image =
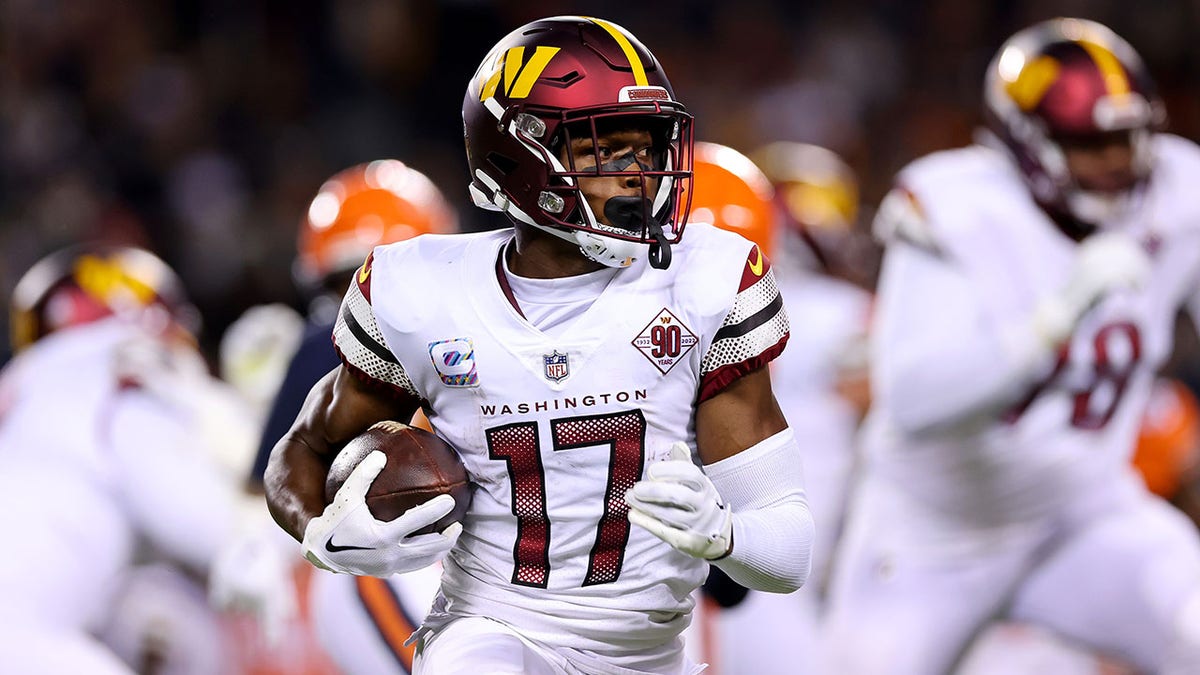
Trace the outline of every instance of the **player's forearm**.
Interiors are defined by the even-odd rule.
[[[920,434],[969,423],[975,420],[994,421],[995,417],[1018,402],[1040,375],[1052,371],[1054,353],[1023,326],[1016,326],[1009,332],[978,334],[974,337],[960,336],[949,338],[940,343],[932,342],[924,353],[893,357],[890,365],[879,369],[876,387],[886,398],[893,423],[905,433]]]
[[[328,469],[327,465],[301,434],[293,431],[280,440],[272,452],[264,477],[267,504],[274,519],[280,526],[298,541],[302,539],[305,528],[311,519],[321,514],[325,506],[324,484]]]
[[[733,513],[733,544],[730,555],[712,562],[734,580],[749,588],[768,592],[789,593],[800,588],[807,579],[811,566],[811,552],[814,535],[813,520],[806,500],[800,454],[792,430],[785,430],[730,458],[706,466],[705,471]]]
[[[730,555],[713,563],[739,584],[755,590],[778,593],[791,593],[801,588],[807,580],[811,568],[812,544],[815,535],[813,520],[806,503],[790,503],[764,509],[735,515],[733,523],[733,549]]]
[[[920,434],[994,416],[1019,400],[1038,377],[1053,368],[1053,349],[1038,338],[1032,318],[1015,315],[1006,322],[989,313],[973,282],[951,262],[900,244],[889,251],[882,282],[876,329],[871,338],[872,389],[889,412],[892,423],[905,433]]]

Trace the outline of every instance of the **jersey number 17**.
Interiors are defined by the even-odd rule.
[[[603,509],[589,557],[584,586],[614,582],[620,574],[631,525],[627,517],[628,507],[623,495],[640,477],[644,460],[646,421],[640,409],[606,414],[555,419],[550,422],[552,451],[568,451],[579,448],[607,445],[609,449],[609,467]],[[541,444],[537,422],[529,421],[493,427],[485,431],[490,459],[506,461],[512,490],[511,498],[517,525],[512,583],[546,588],[550,569],[549,557],[551,526],[546,505],[546,478],[541,459]]]

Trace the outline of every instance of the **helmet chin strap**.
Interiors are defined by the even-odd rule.
[[[522,217],[522,221],[558,238],[577,244],[585,257],[606,266],[617,268],[627,267],[643,255],[648,255],[648,263],[657,269],[666,269],[671,261],[670,243],[657,219],[650,216],[646,228],[653,241],[649,243],[609,237],[594,231],[546,226]],[[605,214],[613,227],[635,232],[642,231],[643,216],[648,213],[649,201],[640,197],[613,197],[605,203]]]
[[[651,266],[657,269],[668,269],[672,259],[672,254],[669,243],[666,239],[661,226],[657,221],[652,220],[650,226],[651,234],[654,238],[656,242],[649,244],[648,261]]]
[[[609,198],[605,203],[604,212],[608,220],[613,226],[633,232],[647,231],[654,241],[649,244],[648,261],[653,268],[665,269],[670,265],[671,259],[670,245],[658,220],[651,215],[652,206],[649,200],[642,197],[627,196]]]
[[[559,238],[577,245],[582,255],[588,259],[606,266],[616,268],[628,267],[646,251],[644,243],[605,237],[590,231],[579,229],[556,228],[536,223],[529,223],[538,229]]]

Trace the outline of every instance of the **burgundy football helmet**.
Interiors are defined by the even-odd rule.
[[[163,330],[176,326],[195,336],[200,331],[200,314],[187,299],[181,280],[161,259],[146,250],[129,246],[90,244],[71,247],[54,252],[35,263],[18,281],[11,300],[12,350],[20,350],[55,331],[89,323],[111,315],[134,316],[146,319]]]
[[[1083,19],[1061,18],[1043,22],[1018,32],[1003,44],[990,65],[985,82],[984,103],[987,125],[1012,152],[1037,201],[1053,213],[1063,214],[1095,226],[1121,212],[1149,175],[1152,165],[1150,134],[1165,123],[1165,109],[1137,52],[1124,40],[1101,24]],[[1128,130],[1138,184],[1121,194],[1092,192],[1082,189],[1070,174],[1060,141],[1100,136]]]
[[[510,33],[489,52],[468,85],[463,104],[464,134],[471,179],[469,187],[474,203],[578,244],[586,257],[612,267],[624,267],[646,254],[653,266],[664,268],[670,263],[670,246],[682,237],[688,208],[678,208],[692,178],[692,118],[675,98],[670,84],[655,56],[624,28],[600,19],[568,16],[537,20]],[[598,137],[610,129],[643,128],[652,134],[651,162],[621,160],[577,170],[566,147],[582,138],[598,145]],[[578,178],[625,175],[638,174],[643,197],[617,197],[603,207],[609,224],[600,221],[580,191]]]

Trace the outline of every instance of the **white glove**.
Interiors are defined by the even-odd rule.
[[[220,611],[247,612],[255,617],[268,645],[279,645],[285,634],[287,625],[297,617],[296,589],[292,573],[294,549],[290,556],[282,549],[276,532],[283,533],[272,521],[270,525],[274,532],[255,529],[237,537],[219,552],[212,565],[209,576],[209,596],[211,605]]]
[[[1084,314],[1108,294],[1119,289],[1135,289],[1141,287],[1151,272],[1150,258],[1136,240],[1125,234],[1117,232],[1104,232],[1087,237],[1079,246],[1068,283],[1059,294],[1044,299],[1035,310],[1034,320],[1036,333],[1049,345],[1058,345],[1067,340]]]
[[[732,545],[732,514],[722,503],[719,494],[711,481],[692,460],[688,446],[682,442],[677,442],[671,446],[671,454],[668,460],[652,464],[647,470],[648,480],[638,481],[624,496],[630,508],[628,515],[630,522],[644,528],[676,549],[694,557],[710,560],[721,558],[730,552]]]
[[[367,490],[386,463],[386,456],[381,451],[373,451],[355,468],[320,517],[312,519],[306,527],[301,549],[305,557],[316,566],[330,571],[361,576],[386,577],[423,568],[439,561],[451,550],[462,530],[461,523],[454,523],[441,532],[411,536],[413,532],[433,524],[453,510],[455,502],[452,496],[443,494],[410,509],[394,520],[386,522],[374,519],[364,500]]]

